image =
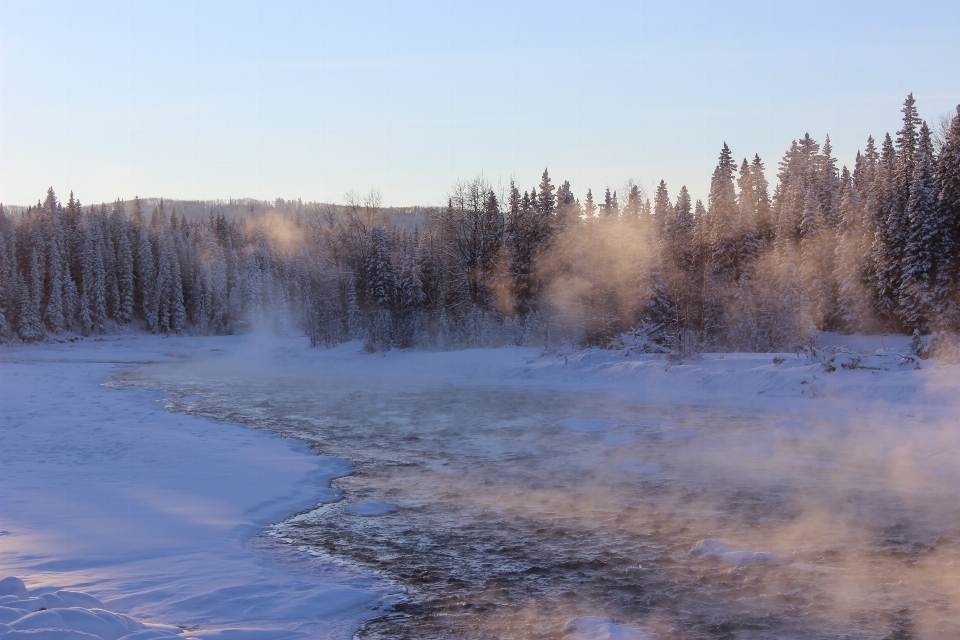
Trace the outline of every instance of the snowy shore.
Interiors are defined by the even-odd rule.
[[[0,348],[0,456],[0,574],[23,577],[33,597],[65,589],[92,593],[109,609],[142,621],[181,625],[196,638],[351,637],[360,621],[377,614],[395,589],[370,575],[305,554],[261,534],[265,526],[337,496],[327,483],[350,470],[346,460],[317,457],[303,445],[235,425],[165,412],[157,392],[104,388],[103,383],[115,372],[147,362],[184,363],[195,376],[230,370],[257,376],[307,376],[318,372],[363,384],[509,387],[610,395],[629,402],[732,407],[797,415],[799,420],[774,422],[768,432],[770,443],[813,441],[827,436],[802,417],[830,418],[841,430],[849,419],[873,416],[879,434],[895,449],[901,442],[889,434],[926,425],[909,445],[917,449],[954,443],[951,428],[960,417],[956,396],[960,367],[910,358],[905,339],[824,336],[818,353],[766,354],[712,354],[684,362],[597,350],[545,353],[535,349],[507,348],[444,352],[400,351],[366,355],[358,342],[327,350],[307,348],[303,339],[242,336],[215,338],[167,338],[135,335],[71,343]],[[611,427],[600,417],[561,424],[574,431],[603,432]],[[633,463],[630,472],[643,475],[659,473],[657,465]]]
[[[211,345],[218,341],[172,340],[139,336],[106,342],[87,341],[0,350],[0,530],[0,575],[22,577],[33,596],[65,589],[90,592],[111,609],[140,620],[185,626],[195,638],[350,638],[361,620],[376,614],[377,603],[393,589],[371,576],[307,556],[261,534],[263,527],[337,495],[327,487],[330,479],[349,472],[349,462],[317,456],[304,445],[240,426],[167,413],[155,392],[107,389],[102,384],[120,368],[171,358],[169,351],[181,345]]]

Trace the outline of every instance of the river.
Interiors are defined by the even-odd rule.
[[[960,529],[958,453],[934,436],[903,440],[865,418],[835,420],[673,402],[637,404],[607,394],[343,376],[327,371],[251,375],[251,371],[185,362],[151,364],[121,374],[118,384],[163,389],[169,410],[244,424],[310,443],[319,453],[352,460],[355,472],[334,482],[344,498],[273,525],[268,533],[301,548],[375,571],[406,587],[407,598],[390,612],[363,625],[359,638],[562,638],[574,633],[570,621],[589,615],[618,623],[622,638],[811,638],[888,639],[960,637]]]

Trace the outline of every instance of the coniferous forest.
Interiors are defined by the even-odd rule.
[[[725,144],[721,150],[706,202],[694,201],[684,186],[672,194],[662,180],[651,198],[633,183],[618,191],[575,193],[568,182],[555,183],[545,169],[538,185],[528,191],[513,182],[499,191],[483,178],[453,185],[445,206],[431,209],[415,229],[396,224],[377,207],[377,198],[350,198],[346,206],[284,203],[244,216],[224,216],[213,203],[204,216],[186,217],[161,201],[148,209],[140,200],[84,207],[72,194],[64,205],[50,188],[45,199],[13,216],[0,207],[0,340],[31,342],[69,332],[91,335],[108,333],[126,325],[157,333],[222,334],[258,329],[307,334],[313,344],[332,345],[359,338],[372,350],[419,346],[436,348],[520,344],[617,347],[639,336],[650,348],[681,354],[709,351],[776,351],[812,343],[818,330],[949,335],[960,331],[960,110],[936,132],[920,119],[912,95],[903,103],[902,129],[877,141],[870,137],[851,168],[837,168],[828,136],[821,144],[807,135],[793,142],[780,161],[775,186],[769,184],[761,158],[738,160]]]

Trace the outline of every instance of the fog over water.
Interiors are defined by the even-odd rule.
[[[214,357],[148,366],[120,375],[120,384],[161,388],[170,393],[169,410],[234,421],[312,443],[318,452],[352,460],[356,472],[335,482],[344,498],[275,525],[269,533],[292,544],[379,572],[409,588],[408,601],[362,628],[360,638],[558,638],[571,636],[570,620],[595,615],[666,638],[960,638],[960,519],[956,508],[960,474],[956,429],[940,421],[916,417],[886,422],[879,416],[838,411],[836,418],[764,413],[724,407],[634,403],[599,394],[354,376],[337,372],[262,369],[255,374]]]

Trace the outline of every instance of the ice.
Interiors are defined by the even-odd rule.
[[[346,512],[356,516],[370,517],[373,516],[380,516],[392,513],[396,511],[398,507],[389,503],[377,501],[370,501],[353,505],[345,509]]]
[[[700,556],[730,564],[741,565],[759,564],[764,565],[785,565],[790,563],[790,559],[768,552],[756,552],[731,546],[718,540],[710,539],[701,540],[689,553],[694,556]]]
[[[568,640],[655,640],[656,636],[635,625],[617,624],[607,619],[596,617],[581,617],[570,621],[562,630],[563,637]]]

